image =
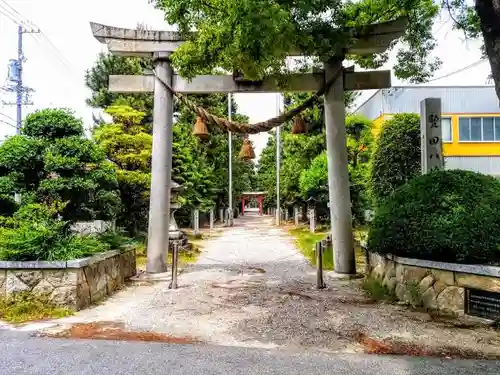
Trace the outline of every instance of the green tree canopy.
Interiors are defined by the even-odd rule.
[[[349,176],[350,182],[350,191],[353,217],[356,223],[364,223],[364,212],[369,206],[367,194],[368,170],[371,153],[372,139],[372,122],[360,115],[352,115],[346,118],[347,147]],[[308,168],[301,171],[299,184],[300,188],[300,192],[304,198],[312,197],[316,198],[316,206],[325,211],[329,200],[328,189],[328,163],[326,150],[313,159]]]
[[[414,82],[427,81],[440,66],[440,60],[431,55],[437,44],[432,32],[432,27],[439,13],[440,6],[449,11],[456,26],[472,37],[483,36],[499,98],[500,94],[500,7],[497,0],[475,0],[475,7],[466,0],[366,0],[355,1],[299,0],[294,1],[280,0],[246,0],[236,2],[232,0],[149,0],[158,8],[164,11],[167,22],[178,27],[188,40],[173,55],[174,64],[183,76],[191,76],[212,70],[218,67],[231,71],[242,71],[248,78],[257,79],[271,72],[283,71],[285,67],[285,58],[292,50],[301,49],[305,56],[315,56],[322,62],[338,54],[342,47],[348,45],[352,37],[364,30],[367,25],[392,20],[403,16],[409,18],[408,26],[398,45],[392,44],[389,51],[374,55],[362,56],[346,56],[364,68],[378,68],[388,61],[390,49],[397,49],[394,70],[397,77]],[[354,31],[348,34],[347,29]]]
[[[152,146],[152,136],[145,130],[146,126],[142,125],[145,114],[130,107],[117,105],[106,108],[106,113],[111,116],[114,121],[110,124],[102,124],[94,129],[93,136],[106,154],[107,159],[113,163],[116,172],[122,204],[121,210],[118,216],[118,225],[126,229],[130,234],[135,236],[141,231],[145,231],[148,217],[151,158]]]
[[[165,12],[166,20],[171,24],[178,25],[179,29],[189,39],[173,55],[174,64],[182,75],[190,76],[219,67],[230,71],[239,70],[249,78],[258,79],[272,71],[277,72],[285,69],[285,57],[293,50],[300,49],[307,56],[315,56],[321,61],[325,61],[340,53],[354,35],[346,32],[347,27],[361,33],[367,24],[388,21],[403,16],[409,17],[409,26],[401,39],[404,43],[397,51],[396,75],[401,78],[408,78],[417,82],[428,79],[439,65],[439,61],[431,55],[435,42],[432,33],[432,23],[440,8],[431,0],[366,0],[354,2],[301,0],[293,2],[288,1],[248,0],[236,2],[229,0],[208,1],[188,0],[153,0],[154,4]],[[372,56],[348,56],[363,67],[379,67],[388,60],[388,52]],[[196,29],[196,34],[189,33]]]

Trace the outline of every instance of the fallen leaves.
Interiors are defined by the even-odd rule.
[[[177,337],[166,334],[144,331],[131,331],[125,330],[122,324],[111,322],[94,322],[92,323],[83,323],[73,324],[69,329],[56,333],[47,333],[42,335],[45,337],[83,339],[110,340],[127,341],[133,341],[154,342],[178,344],[193,344],[201,342],[191,337]]]

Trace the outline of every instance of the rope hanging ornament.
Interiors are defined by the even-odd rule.
[[[307,125],[305,121],[301,115],[299,115],[295,117],[294,120],[292,127],[292,134],[302,134],[307,133]]]
[[[252,143],[248,138],[248,136],[245,136],[242,147],[239,154],[240,159],[247,161],[251,160],[255,158],[255,154]]]
[[[197,116],[197,118],[193,128],[193,135],[194,135],[203,140],[204,140],[208,139],[209,135],[208,129],[204,121],[201,117]]]
[[[321,89],[295,108],[293,108],[282,114],[264,121],[253,124],[244,124],[232,121],[213,115],[187,98],[186,96],[175,91],[170,85],[157,75],[153,69],[153,74],[158,81],[168,90],[182,103],[191,110],[206,123],[214,125],[225,131],[230,131],[234,133],[245,134],[256,134],[262,132],[266,132],[284,123],[293,119],[306,109],[312,107],[320,98],[333,84],[343,71],[342,65],[340,65],[330,79],[323,85]]]

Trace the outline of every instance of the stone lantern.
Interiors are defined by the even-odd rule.
[[[174,214],[181,206],[178,200],[179,195],[183,188],[182,186],[171,180],[171,191],[170,212],[169,235],[169,246],[171,249],[173,245],[173,241],[179,241],[183,246],[187,241],[187,237],[179,228],[176,222]]]

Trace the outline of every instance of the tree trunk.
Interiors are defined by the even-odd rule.
[[[482,32],[484,39],[486,53],[489,59],[490,63],[497,96],[500,101],[500,0],[476,0],[475,7],[479,17]]]

